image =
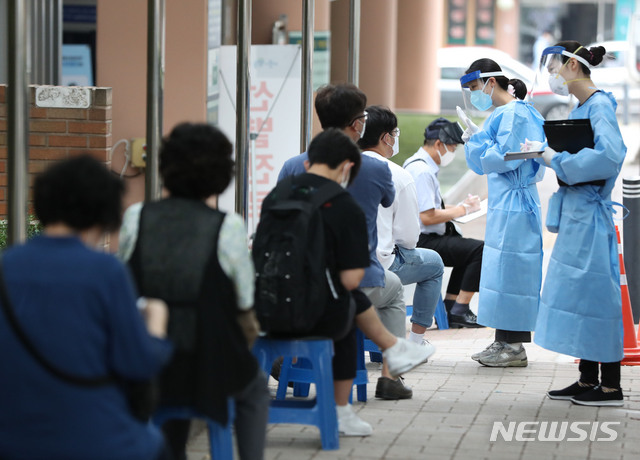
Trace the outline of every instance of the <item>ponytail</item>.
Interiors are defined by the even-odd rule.
[[[508,82],[508,87],[513,87],[514,91],[512,94],[515,97],[521,100],[525,98],[527,93],[527,89],[526,85],[522,80],[518,79],[510,79]]]

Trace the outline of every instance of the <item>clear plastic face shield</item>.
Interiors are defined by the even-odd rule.
[[[493,89],[489,84],[490,77],[504,76],[503,71],[487,72],[482,72],[478,70],[465,75],[460,78],[461,88],[466,111],[487,111],[493,104],[491,97]]]
[[[550,91],[561,96],[569,96],[569,92],[568,83],[577,80],[576,75],[569,75],[566,70],[567,65],[572,58],[590,68],[588,61],[574,53],[568,52],[563,46],[552,46],[544,49],[540,60],[531,94],[539,94]],[[535,105],[535,96],[533,100]]]

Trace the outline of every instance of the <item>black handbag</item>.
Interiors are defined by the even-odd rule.
[[[107,385],[121,385],[124,389],[131,412],[134,417],[145,422],[149,420],[157,405],[158,397],[158,389],[155,381],[126,381],[114,376],[105,376],[93,378],[76,376],[60,369],[51,364],[35,347],[17,321],[13,307],[8,295],[4,279],[1,259],[0,262],[0,299],[4,313],[9,323],[20,342],[36,361],[51,374],[59,379],[75,385],[86,387],[99,387]]]

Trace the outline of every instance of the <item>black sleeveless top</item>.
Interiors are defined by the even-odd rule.
[[[251,354],[237,320],[238,310],[234,285],[221,268],[217,256],[219,233],[225,214],[210,208],[201,201],[179,198],[169,198],[156,202],[145,204],[141,212],[138,238],[129,264],[141,295],[163,299],[169,306],[168,338],[174,343],[175,351],[172,359],[160,377],[161,405],[189,405],[221,423],[227,422],[227,397],[243,389],[257,374],[257,362]]]

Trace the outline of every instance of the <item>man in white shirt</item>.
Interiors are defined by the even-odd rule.
[[[366,110],[368,115],[367,128],[364,135],[358,142],[363,154],[385,162],[389,167],[396,192],[395,198],[391,206],[387,208],[380,206],[378,210],[377,223],[378,244],[376,253],[381,265],[398,276],[404,285],[417,283],[413,301],[410,340],[428,346],[432,346],[424,337],[425,330],[432,325],[434,314],[440,294],[444,265],[439,255],[434,251],[416,247],[420,233],[418,214],[418,203],[414,181],[410,174],[397,164],[389,160],[398,150],[400,134],[395,114],[387,108],[379,106],[369,106]],[[376,397],[384,397],[386,381],[379,379],[376,391]]]
[[[437,118],[425,130],[425,143],[413,156],[406,160],[403,166],[414,177],[417,193],[421,233],[417,246],[434,250],[441,256],[445,266],[453,267],[444,301],[448,314],[450,327],[483,327],[477,324],[477,317],[468,307],[474,293],[478,291],[484,241],[461,237],[451,221],[457,218],[480,209],[480,202],[477,196],[470,196],[457,206],[445,206],[441,196],[439,182],[437,176],[440,168],[449,164],[454,159],[456,145],[464,143],[461,137],[462,131],[458,125],[443,118]]]

